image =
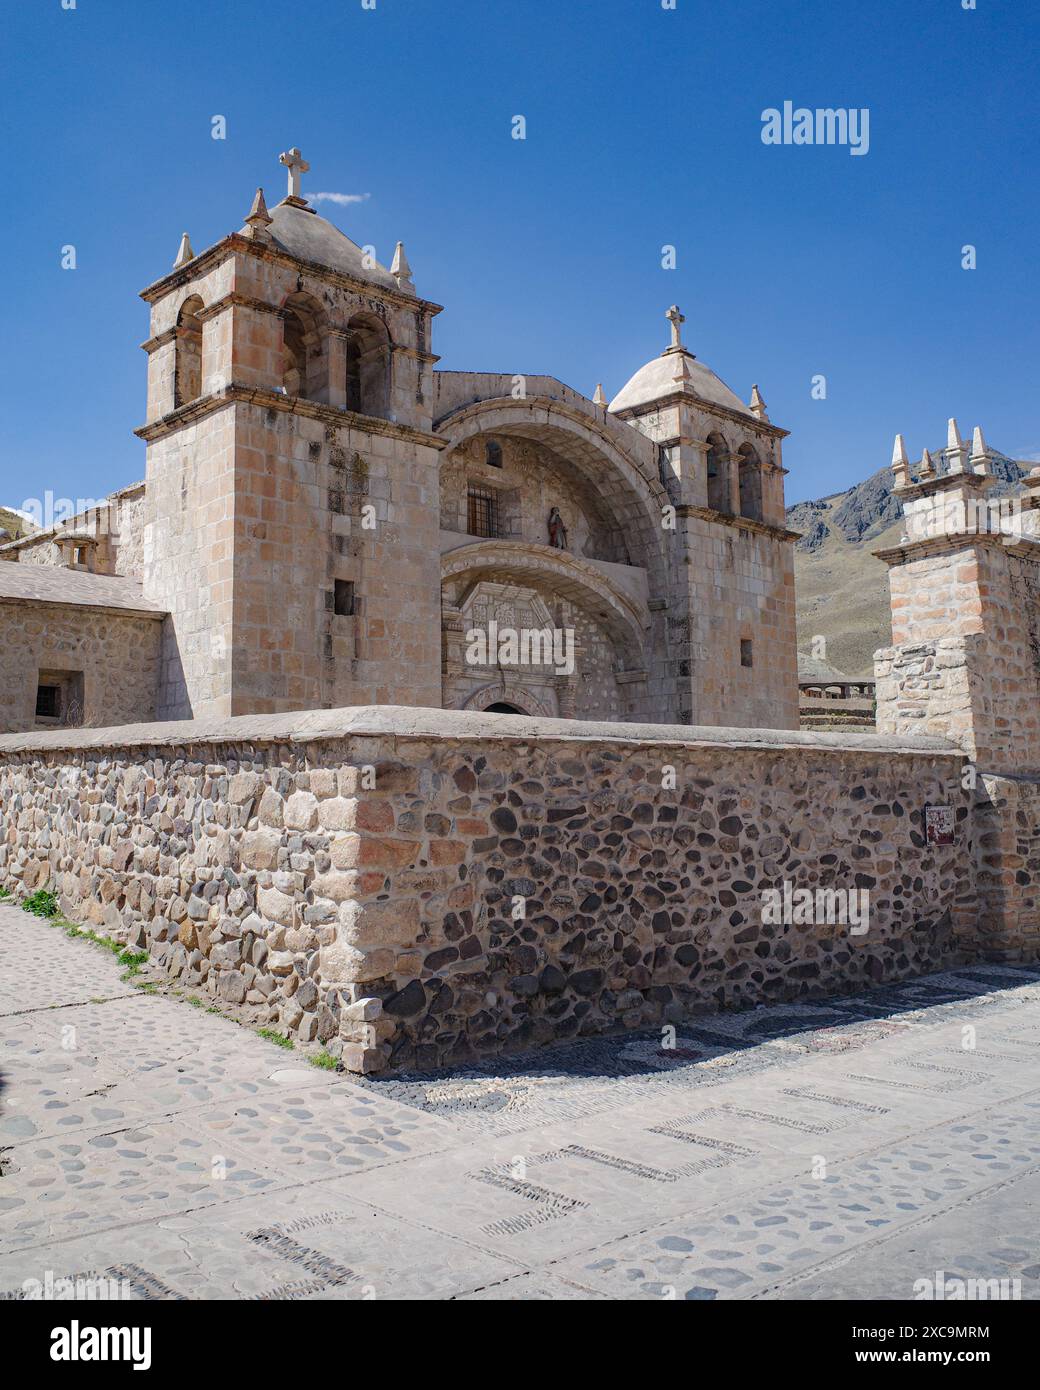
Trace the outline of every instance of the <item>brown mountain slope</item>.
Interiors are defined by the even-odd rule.
[[[31,528],[24,518],[16,513],[0,506],[0,532],[6,532],[9,539],[16,539],[23,535]]]

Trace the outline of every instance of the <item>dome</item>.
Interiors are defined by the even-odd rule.
[[[608,409],[613,413],[646,406],[684,390],[709,403],[747,415],[751,414],[748,406],[713,372],[684,348],[670,348],[640,368],[611,400]],[[676,373],[681,363],[686,367],[683,382],[676,380]]]
[[[377,263],[366,266],[362,249],[336,227],[311,209],[283,201],[270,210],[270,223],[268,230],[273,244],[298,259],[321,265],[338,272],[397,291],[398,285],[390,271]]]

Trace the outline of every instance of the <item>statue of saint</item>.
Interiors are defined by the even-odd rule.
[[[548,532],[549,544],[554,548],[567,550],[567,530],[557,507],[553,505],[548,518]]]

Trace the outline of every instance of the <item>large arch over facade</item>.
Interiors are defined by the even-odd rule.
[[[637,564],[646,570],[652,595],[667,593],[668,580],[662,517],[670,501],[657,473],[655,445],[626,426],[605,422],[567,402],[541,397],[497,397],[464,405],[436,421],[435,431],[447,438],[452,449],[480,435],[508,435],[539,442],[567,463],[594,493],[633,545]],[[631,449],[625,448],[615,434],[621,428],[632,432]]]

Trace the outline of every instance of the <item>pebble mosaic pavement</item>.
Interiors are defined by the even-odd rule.
[[[324,1072],[225,1019],[131,986],[112,957],[6,905],[0,910],[0,1298],[19,1298],[25,1280],[103,1275],[135,1299],[730,1299],[912,1299],[914,1280],[933,1276],[1020,1280],[1021,1298],[1040,1298],[1040,970],[981,964],[850,997],[712,1016],[684,1026],[670,1050],[656,1033],[590,1040],[446,1073],[381,1080]]]

